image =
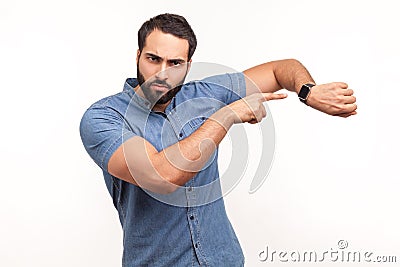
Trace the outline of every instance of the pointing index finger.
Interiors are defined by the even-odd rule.
[[[283,99],[287,97],[287,94],[285,93],[262,93],[263,97],[264,97],[264,101],[274,100]]]

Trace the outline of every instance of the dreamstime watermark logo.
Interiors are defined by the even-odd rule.
[[[223,123],[212,117],[215,112],[228,105],[224,103],[230,99],[238,100],[246,89],[258,90],[257,86],[247,79],[247,84],[239,77],[243,74],[228,76],[223,76],[227,73],[239,73],[233,69],[222,65],[211,63],[191,63],[190,66],[185,64],[170,68],[147,79],[141,86],[142,94],[134,93],[124,117],[126,126],[122,134],[123,144],[137,134],[142,137],[159,151],[165,151],[164,155],[169,164],[182,171],[196,173],[202,170],[202,175],[189,182],[189,186],[181,186],[172,192],[165,194],[149,189],[157,183],[161,184],[162,177],[149,156],[148,144],[137,142],[133,145],[136,149],[123,149],[129,170],[137,183],[150,195],[157,200],[171,205],[183,207],[205,205],[219,199],[229,193],[240,181],[247,169],[250,154],[248,138],[243,124],[239,123],[227,131],[226,138],[231,139],[231,157],[226,171],[218,176],[217,166],[218,144],[207,144],[215,148],[213,154],[202,162],[189,161],[179,145],[181,141],[191,135],[208,119],[213,119],[222,126]],[[258,166],[249,188],[249,193],[255,193],[261,186],[268,176],[273,160],[275,149],[275,130],[272,115],[265,100],[264,105],[267,115],[263,121],[254,125],[260,138],[261,155],[258,161]],[[173,100],[164,112],[159,112],[152,110],[157,102],[169,100]],[[213,141],[209,137],[200,142],[199,147]],[[181,92],[174,97],[172,93],[168,96],[175,88],[180,88]],[[159,77],[171,77],[165,82]]]
[[[274,250],[267,246],[258,254],[258,259],[262,262],[274,262],[289,263],[287,262],[296,263],[321,263],[325,262],[358,263],[397,263],[397,257],[393,255],[389,256],[385,255],[378,255],[375,253],[370,251],[354,250],[350,250],[348,241],[344,240],[339,240],[337,243],[337,248],[330,248],[329,250],[321,251],[303,251],[293,250],[289,251],[285,250]]]

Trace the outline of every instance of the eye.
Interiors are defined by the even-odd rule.
[[[154,56],[149,56],[147,57],[150,62],[158,62],[159,60],[159,58]]]
[[[182,62],[178,60],[173,60],[172,62],[171,60],[171,65],[176,66],[178,66],[182,64]]]
[[[179,66],[181,63],[181,62],[177,60],[173,60],[172,62],[171,60],[171,65],[175,66]]]

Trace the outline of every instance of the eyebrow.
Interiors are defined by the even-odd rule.
[[[178,58],[174,59],[169,59],[168,62],[175,62],[184,63],[185,61],[185,60],[181,58]],[[147,52],[145,53],[147,57],[148,56],[153,57],[158,59],[162,59],[163,58],[157,55],[152,53]]]

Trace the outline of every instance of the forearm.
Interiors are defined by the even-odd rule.
[[[266,93],[273,93],[284,88],[293,92],[298,92],[303,84],[308,83],[315,83],[307,69],[298,61],[294,59],[284,59],[286,60],[271,61],[248,69],[243,72],[246,77],[246,94],[248,95],[259,92]]]
[[[290,91],[294,92],[299,93],[300,90],[303,84],[310,83],[316,84],[307,69],[298,61],[294,59],[285,60],[279,61],[274,65],[274,73],[277,83],[279,83],[281,88],[284,88]]]
[[[219,110],[204,122],[202,126],[188,137],[161,151],[154,156],[153,162],[157,172],[162,178],[175,185],[183,185],[193,177],[198,172],[202,169],[204,165],[209,159],[226,134],[229,129],[234,124],[233,113],[226,107]]]

